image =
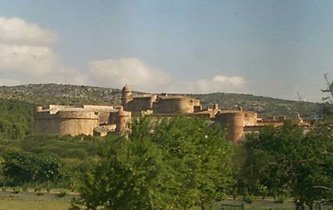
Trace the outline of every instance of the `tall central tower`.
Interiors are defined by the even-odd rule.
[[[132,90],[128,87],[127,83],[122,89],[122,98],[121,96],[122,105],[124,108],[125,109],[126,109],[126,105],[133,99],[132,94]]]

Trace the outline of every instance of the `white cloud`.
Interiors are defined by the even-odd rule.
[[[150,68],[140,60],[136,58],[120,58],[122,59],[111,60],[113,59],[95,61],[91,62],[90,70],[88,77],[90,80],[89,84],[108,87],[121,87],[125,84],[129,84],[132,89],[141,91],[160,92],[191,93],[227,92],[239,92],[244,88],[245,82],[244,78],[237,76],[232,76],[230,77],[222,75],[217,75],[210,79],[205,79],[193,81],[185,80],[178,82],[172,81],[167,73]]]
[[[10,18],[0,17],[0,42],[9,44],[13,44],[36,45],[47,45],[52,43],[57,40],[57,35],[52,32],[42,28],[35,24],[29,23],[22,19],[14,17]]]
[[[191,81],[187,81],[187,80],[172,84],[168,87],[168,91],[172,92],[187,93],[202,93],[223,92],[240,92],[244,89],[246,82],[244,78],[237,76],[232,76],[230,77],[226,76],[219,74],[221,75],[217,75],[210,79],[206,79]]]
[[[61,83],[82,84],[85,80],[84,75],[75,69],[64,66],[59,62],[56,54],[49,45],[53,43],[57,40],[57,34],[42,28],[37,25],[18,18],[6,18],[0,17],[0,75],[1,79],[0,83],[3,85],[7,85],[31,83],[43,83],[50,82]]]
[[[126,83],[130,85],[133,89],[145,91],[154,91],[161,90],[169,81],[169,77],[166,73],[161,71],[155,70],[149,67],[137,58],[120,58],[122,59],[111,60],[113,59],[105,60],[100,60],[91,62],[89,76],[92,80],[92,84],[104,86],[109,87],[121,87]]]
[[[127,83],[134,89],[140,91],[155,92],[168,91],[184,93],[230,92],[241,90],[245,84],[245,80],[241,77],[234,76],[230,77],[222,75],[217,75],[213,78],[194,81],[185,80],[177,83],[171,80],[170,76],[166,72],[152,68],[137,58],[129,58],[109,59],[92,61],[87,72],[84,73],[73,68],[61,64],[51,46],[57,39],[58,35],[37,25],[18,18],[6,18],[0,17],[0,85],[11,85],[33,83],[63,83],[93,85],[100,86],[120,88]]]
[[[51,49],[46,46],[39,46],[17,45],[5,44],[0,42],[0,67],[1,71],[7,71],[19,73],[27,76],[31,76],[35,74],[47,73],[53,70],[53,69],[56,64],[56,57]]]
[[[244,85],[245,81],[244,78],[238,76],[234,76],[230,77],[221,75],[216,75],[213,79],[212,81],[216,83],[223,83],[223,85],[228,86],[236,87],[240,87]]]

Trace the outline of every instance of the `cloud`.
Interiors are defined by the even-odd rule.
[[[31,76],[35,74],[47,73],[53,70],[53,68],[56,64],[56,57],[51,49],[46,46],[39,46],[17,45],[6,44],[0,42],[0,69],[3,71],[7,71],[19,73],[25,76]]]
[[[145,91],[151,91],[162,90],[163,87],[169,83],[169,76],[165,72],[153,69],[149,67],[140,60],[136,58],[122,58],[113,60],[113,59],[93,61],[90,66],[89,76],[92,80],[91,82],[96,85],[100,85],[108,87],[121,87],[127,83],[134,89]]]
[[[169,93],[170,92],[187,93],[201,93],[224,92],[241,92],[243,91],[246,84],[246,83],[245,79],[239,76],[225,76],[221,74],[217,75],[210,79],[204,79],[192,81],[185,80],[174,84],[170,84],[168,88]]]
[[[129,84],[132,89],[150,92],[161,92],[190,93],[228,92],[240,92],[244,87],[246,83],[244,78],[237,76],[231,76],[217,75],[210,79],[195,80],[195,81],[184,80],[177,82],[171,79],[169,75],[165,72],[148,67],[146,64],[137,58],[122,58],[118,59],[114,59],[100,60],[91,62],[90,69],[87,77],[90,79],[89,84],[93,85],[109,87],[121,87],[125,84]]]
[[[82,84],[85,80],[85,75],[84,75],[75,69],[62,65],[58,60],[57,56],[50,46],[53,43],[57,40],[57,34],[48,30],[44,29],[37,25],[18,18],[6,18],[0,17],[0,70],[1,84],[6,85],[32,83],[41,83],[52,82],[61,83]]]
[[[216,75],[213,79],[212,81],[216,83],[223,83],[223,85],[228,86],[235,87],[239,87],[243,86],[245,82],[244,78],[238,76],[234,76],[230,77],[221,75]]]
[[[176,83],[166,72],[150,67],[138,58],[125,58],[98,60],[92,61],[86,72],[79,71],[76,69],[63,65],[59,60],[57,55],[53,50],[51,45],[58,39],[58,35],[53,32],[19,18],[8,18],[0,17],[0,85],[12,85],[32,83],[63,83],[91,85],[120,88],[127,83],[134,89],[139,91],[156,92],[166,92],[191,93],[224,92],[241,90],[246,82],[242,77],[234,76],[230,77],[222,75],[217,75],[210,79],[206,79],[193,81],[186,80]]]
[[[38,45],[47,45],[53,43],[57,40],[57,34],[42,28],[35,24],[29,23],[22,19],[14,17],[10,18],[0,17],[0,42],[10,44]]]

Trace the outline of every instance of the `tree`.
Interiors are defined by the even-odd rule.
[[[311,210],[315,204],[324,200],[327,201],[332,198],[333,173],[332,167],[333,151],[332,131],[328,124],[322,125],[319,123],[305,135],[302,129],[297,126],[287,122],[283,127],[279,128],[270,127],[263,130],[259,134],[251,135],[245,145],[248,155],[246,163],[243,170],[249,175],[248,178],[244,178],[249,185],[249,191],[256,193],[257,186],[261,185],[267,187],[271,195],[287,193],[294,198],[296,206],[303,210],[307,204]],[[265,156],[265,161],[257,161],[264,158]],[[257,174],[253,173],[257,169]]]
[[[8,151],[3,154],[3,174],[8,178],[12,180],[12,185],[21,185],[25,183],[34,183],[38,182],[41,183],[49,181],[55,181],[62,176],[61,169],[62,171],[62,163],[56,158],[52,156],[46,155],[38,155],[31,153],[21,151],[17,150]]]
[[[328,78],[328,74],[324,74],[324,76],[326,83],[327,87],[324,89],[322,89],[323,94],[324,93],[328,93],[326,94],[328,95],[323,97],[323,101],[328,103],[333,104],[333,82],[330,82]]]
[[[333,112],[333,82],[330,82],[329,78],[328,80],[328,74],[324,74],[324,76],[326,84],[326,88],[322,89],[322,91],[325,95],[322,99],[325,104],[324,103],[323,111],[324,115],[328,115],[328,116],[332,114]]]
[[[96,209],[99,205],[109,209],[187,209],[195,205],[199,206],[203,209],[213,200],[218,199],[232,182],[231,163],[232,149],[224,139],[220,130],[215,127],[211,127],[204,121],[200,119],[192,119],[183,117],[171,118],[173,119],[153,120],[146,118],[140,118],[134,122],[132,133],[127,137],[110,138],[105,144],[99,156],[100,158],[83,177],[80,192],[83,202],[91,209]]]

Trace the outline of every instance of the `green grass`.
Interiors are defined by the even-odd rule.
[[[57,192],[48,193],[44,191],[43,195],[39,195],[31,190],[28,192],[21,192],[17,194],[14,194],[9,190],[5,192],[0,192],[0,210],[67,210],[70,206],[71,199],[77,195],[70,195],[60,198],[57,196]]]
[[[50,201],[44,200],[16,200],[18,199],[10,200],[6,200],[0,199],[0,209],[3,210],[68,210],[70,206],[70,202],[66,202],[61,200],[54,200]]]
[[[293,210],[295,209],[294,202],[293,204],[292,200],[286,200],[285,202],[281,203],[275,203],[273,199],[264,199],[266,200],[259,199],[255,200],[250,204],[247,203],[242,201],[241,199],[236,199],[238,200],[226,200],[218,203],[221,204],[221,203],[228,204],[239,204],[244,203],[244,206],[246,210],[266,210],[270,209],[275,210]]]
[[[64,197],[58,197],[59,190],[54,190],[50,193],[43,191],[43,195],[37,195],[32,189],[27,192],[21,192],[17,194],[13,194],[9,187],[6,192],[0,191],[0,210],[68,210],[71,203],[71,199],[78,196],[77,194],[69,194]],[[243,203],[245,204],[245,210],[294,210],[295,208],[294,204],[291,199],[287,199],[284,203],[275,203],[273,199],[267,199],[263,200],[259,198],[255,200],[251,204],[244,203],[241,198],[240,197],[235,200],[229,199],[216,203],[214,210],[216,210],[220,207],[221,203],[228,204],[239,204]],[[332,210],[333,208],[330,206],[322,206],[322,210]],[[193,210],[200,210],[196,206]]]

